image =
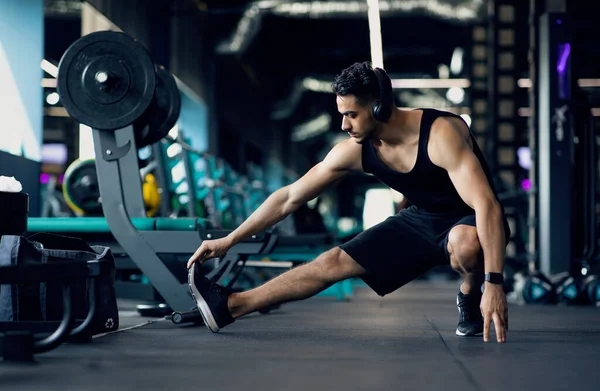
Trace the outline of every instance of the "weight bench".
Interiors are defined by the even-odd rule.
[[[55,233],[67,236],[78,237],[93,245],[97,244],[104,245],[111,244],[111,251],[115,254],[127,254],[115,239],[105,217],[58,217],[42,218],[28,217],[28,233],[36,233],[40,232]],[[207,224],[205,219],[197,218],[179,218],[175,219],[167,218],[154,218],[140,217],[131,219],[134,228],[139,231],[193,231],[205,229]]]
[[[195,252],[203,240],[226,236],[231,231],[204,229],[206,220],[194,218],[133,218],[129,219],[125,216],[116,216],[126,227],[117,227],[109,225],[108,219],[99,217],[59,218],[28,218],[28,233],[47,232],[82,238],[91,244],[100,244],[107,245],[107,240],[114,240],[111,250],[115,254],[126,254],[130,259],[150,281],[153,286],[172,309],[188,309],[190,305],[189,291],[186,283],[180,282],[161,259],[159,254],[173,254],[190,255]],[[233,272],[235,265],[247,254],[254,254],[269,250],[277,239],[277,235],[266,233],[252,237],[234,246],[225,257],[218,262],[217,266],[208,276],[218,281]],[[112,235],[109,239],[101,237],[105,235]]]

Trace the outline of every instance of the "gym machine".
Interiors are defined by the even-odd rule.
[[[102,31],[86,35],[71,45],[60,60],[58,70],[58,90],[66,110],[75,120],[92,128],[93,139],[96,156],[95,163],[104,217],[82,217],[68,221],[76,226],[63,227],[57,219],[39,220],[35,230],[46,232],[66,229],[71,232],[78,232],[81,228],[88,233],[111,232],[120,248],[113,251],[126,253],[173,310],[188,310],[192,303],[186,282],[186,272],[183,264],[170,264],[161,260],[161,254],[189,255],[195,252],[203,240],[225,237],[230,231],[205,229],[206,220],[193,217],[177,219],[147,217],[142,195],[142,186],[137,152],[139,148],[155,143],[164,138],[177,121],[180,108],[180,97],[175,80],[164,67],[155,65],[146,49],[125,33]],[[207,276],[217,281],[230,273],[246,255],[269,251],[276,240],[276,235],[264,232],[234,246]]]

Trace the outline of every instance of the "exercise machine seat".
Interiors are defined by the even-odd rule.
[[[40,218],[30,217],[28,220],[27,232],[36,232],[59,233],[70,232],[93,233],[111,233],[109,225],[104,217],[58,217]],[[131,221],[134,227],[139,231],[191,231],[208,228],[209,224],[208,220],[201,218],[162,218],[132,218]]]

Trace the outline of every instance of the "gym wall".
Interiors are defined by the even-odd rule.
[[[190,141],[190,144],[196,149],[203,151],[208,150],[208,130],[207,126],[208,120],[208,112],[206,104],[198,96],[188,89],[180,85],[181,101],[181,113],[178,120],[178,127]]]
[[[125,32],[140,41],[150,52],[155,62],[163,65],[179,78],[203,99],[206,99],[206,78],[203,64],[207,61],[204,48],[207,24],[203,23],[201,14],[192,1],[183,0],[173,1],[121,0],[88,0],[87,2],[105,16],[113,23]],[[171,18],[177,18],[176,23],[171,23]]]
[[[40,65],[43,58],[44,48],[44,31],[43,0],[1,0],[0,6],[0,149],[39,162],[41,158],[41,149],[43,124],[43,91],[40,83],[43,75]],[[0,175],[4,175],[4,167],[0,164]]]

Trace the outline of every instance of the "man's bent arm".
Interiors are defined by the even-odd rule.
[[[324,189],[344,176],[357,166],[356,158],[361,156],[352,152],[357,148],[348,143],[340,143],[331,150],[324,160],[313,167],[302,177],[295,182],[274,192],[236,229],[228,237],[233,245],[252,235],[271,227],[292,213],[302,205],[319,195]]]
[[[485,273],[494,272],[501,273],[504,267],[505,251],[505,232],[501,207],[493,192],[479,161],[465,140],[465,134],[459,131],[456,126],[443,121],[436,130],[436,134],[431,145],[431,158],[434,163],[447,170],[450,178],[459,194],[465,203],[474,209],[476,217],[476,229],[484,255]]]

